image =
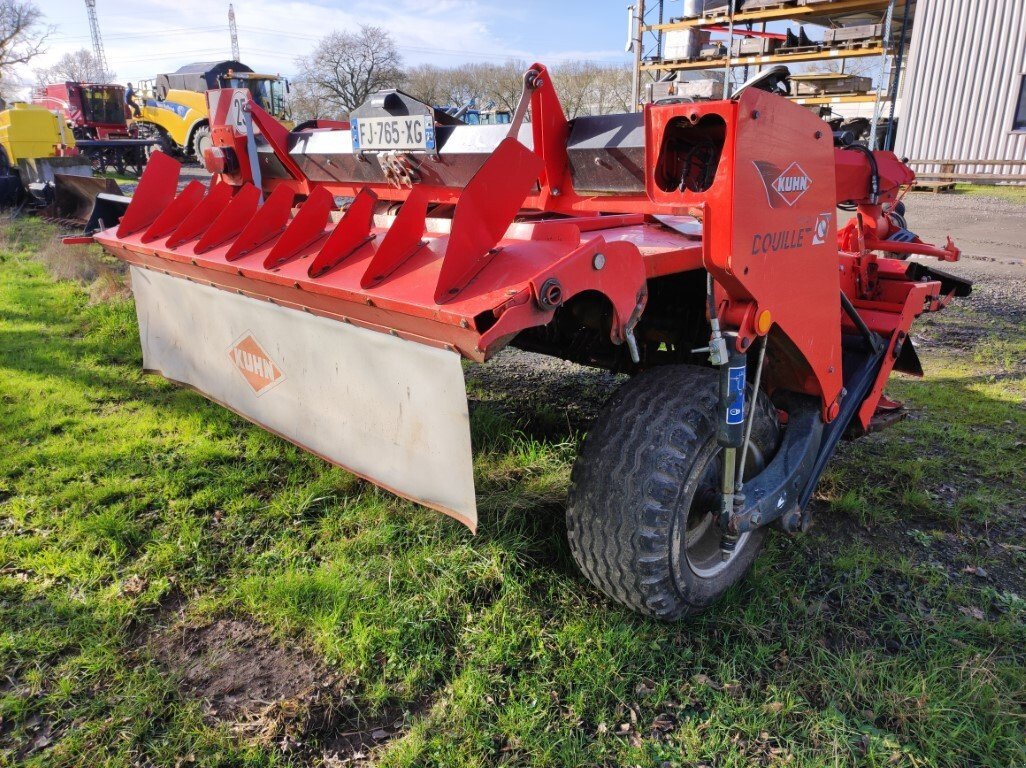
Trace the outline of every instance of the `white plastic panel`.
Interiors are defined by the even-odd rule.
[[[453,353],[133,266],[131,273],[146,369],[188,386],[288,440],[395,493],[449,514],[475,530],[477,521],[467,400],[460,357]]]

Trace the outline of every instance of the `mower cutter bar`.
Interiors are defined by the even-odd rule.
[[[115,255],[131,263],[247,295],[457,351],[470,359],[484,360],[522,329],[546,323],[565,300],[585,289],[604,293],[614,307],[613,341],[621,344],[645,292],[645,263],[636,246],[624,241],[607,242],[591,221],[513,223],[540,167],[536,157],[513,139],[508,139],[480,170],[462,194],[452,219],[428,219],[430,200],[417,188],[396,216],[375,215],[376,196],[369,188],[359,193],[338,220],[334,198],[325,189],[315,189],[293,215],[293,194],[280,186],[261,203],[259,190],[248,184],[236,189],[217,181],[207,191],[195,180],[178,193],[179,163],[155,152],[118,227],[95,233],[95,239]]]
[[[611,217],[604,231],[598,220],[519,223],[514,221],[539,169],[534,157],[513,140],[501,146],[463,192],[451,219],[428,218],[430,197],[416,189],[396,215],[375,214],[377,199],[371,190],[360,191],[339,219],[333,196],[316,188],[294,212],[292,191],[280,186],[264,200],[252,184],[235,188],[216,180],[207,191],[195,180],[178,192],[180,165],[163,154],[154,154],[118,226],[95,233],[93,239],[130,264],[146,369],[193,388],[286,439],[396,493],[449,514],[474,528],[476,515],[466,398],[459,355],[483,361],[523,329],[548,323],[564,301],[584,290],[604,293],[613,308],[610,335],[615,344],[625,341],[645,302],[646,262],[632,241],[603,238],[643,224],[642,217]]]

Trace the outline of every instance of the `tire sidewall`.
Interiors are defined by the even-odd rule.
[[[212,145],[212,139],[210,130],[208,126],[201,126],[197,128],[193,137],[192,146],[194,158],[201,163],[203,162],[203,150]]]

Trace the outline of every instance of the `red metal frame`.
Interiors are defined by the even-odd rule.
[[[910,253],[957,259],[958,249],[888,241],[895,228],[886,210],[915,177],[892,153],[874,152],[879,194],[870,193],[873,163],[861,152],[834,149],[830,129],[810,112],[777,96],[750,89],[732,101],[646,106],[646,194],[589,196],[574,190],[567,153],[568,124],[545,67],[536,63],[531,101],[533,152],[511,137],[502,142],[465,188],[311,182],[288,154],[286,129],[252,102],[248,106],[253,122],[292,178],[267,180],[268,199],[261,206],[251,185],[245,134],[224,122],[225,93],[211,95],[214,143],[235,153],[240,169],[221,179],[201,201],[191,185],[176,198],[177,165],[158,155],[151,161],[120,227],[95,236],[107,249],[129,262],[426,343],[454,349],[472,360],[486,360],[523,330],[550,322],[561,304],[586,291],[604,295],[612,311],[610,338],[616,345],[627,341],[646,304],[649,279],[704,268],[714,278],[717,313],[742,351],[767,332],[780,363],[767,370],[767,384],[801,390],[821,398],[824,421],[835,418],[842,397],[841,334],[855,332],[840,310],[842,290],[893,349],[921,312],[941,308],[940,283],[907,280],[900,259]],[[709,187],[697,192],[678,187],[673,142],[698,132],[718,148],[718,165]],[[858,418],[867,427],[894,363],[889,358]],[[663,226],[655,217],[684,217],[701,225],[701,239]],[[850,202],[858,207],[858,219],[838,230],[836,203]],[[432,204],[456,205],[451,221],[428,217]],[[397,215],[373,214],[379,201],[404,201]],[[354,198],[336,224],[334,197]],[[516,222],[521,210],[551,217],[529,223]]]

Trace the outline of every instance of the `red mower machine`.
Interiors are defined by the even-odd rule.
[[[923,374],[908,331],[916,318],[970,292],[971,285],[911,256],[955,261],[958,248],[926,245],[906,228],[901,198],[915,177],[892,153],[845,145],[821,119],[777,94],[788,73],[774,70],[749,82],[729,101],[648,105],[642,113],[566,119],[546,68],[535,64],[525,75],[523,96],[510,125],[466,125],[399,91],[380,92],[351,114],[349,124],[313,125],[289,133],[240,90],[209,91],[214,144],[204,155],[216,178],[208,190],[195,180],[179,191],[177,162],[156,153],[119,224],[94,232],[96,242],[130,264],[146,368],[188,386],[327,460],[392,491],[477,527],[468,414],[461,358],[484,362],[509,345],[634,375],[611,399],[591,429],[573,471],[566,515],[572,550],[583,573],[606,594],[637,611],[669,620],[707,607],[749,569],[771,525],[792,533],[809,527],[809,497],[842,436],[861,434],[894,417],[899,406],[882,395],[891,371]]]

